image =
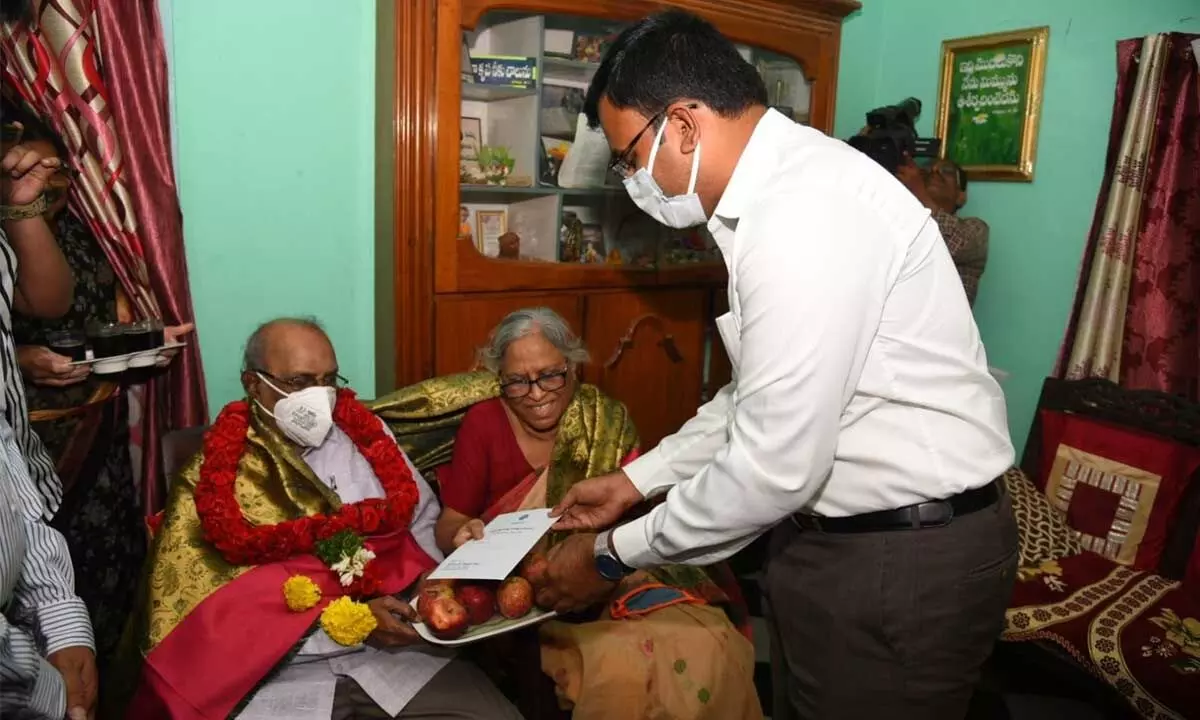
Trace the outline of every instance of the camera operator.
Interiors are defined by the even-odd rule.
[[[971,305],[973,306],[987,259],[989,229],[987,223],[978,218],[958,216],[958,212],[967,201],[967,176],[961,167],[951,161],[943,159],[936,160],[928,169],[920,169],[910,158],[897,167],[896,175],[922,204],[931,211],[949,250]]]

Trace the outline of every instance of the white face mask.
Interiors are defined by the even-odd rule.
[[[694,192],[700,163],[700,144],[696,144],[687,194],[671,197],[667,197],[652,175],[653,168],[663,135],[668,124],[665,118],[656,135],[647,167],[639,169],[630,177],[624,179],[624,185],[630,197],[640,209],[658,222],[668,227],[679,229],[687,228],[707,223],[707,218],[698,195]]]
[[[260,373],[256,373],[263,382],[283,396],[276,404],[272,414],[281,432],[290,439],[302,447],[318,447],[323,443],[333,426],[333,411],[336,401],[336,389],[331,387],[314,386],[289,394],[282,391]],[[266,410],[259,402],[260,407]]]

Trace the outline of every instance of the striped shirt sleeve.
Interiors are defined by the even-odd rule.
[[[26,552],[12,598],[12,614],[32,620],[45,642],[46,655],[71,646],[95,647],[92,628],[86,606],[75,594],[73,569],[66,542],[62,535],[43,520],[42,498],[30,478],[22,457],[8,429],[4,427],[0,432],[0,441],[4,446],[10,471],[11,489],[17,497],[17,508],[24,522]]]
[[[17,268],[16,254],[0,232],[0,376],[3,380],[0,425],[0,441],[15,506],[23,519],[26,550],[7,616],[19,619],[19,624],[32,623],[44,641],[47,655],[72,645],[94,648],[93,632],[86,607],[75,594],[73,569],[65,538],[47,524],[57,509],[62,496],[61,483],[54,471],[54,465],[28,421],[27,408],[12,335],[11,314]]]
[[[35,717],[43,717],[54,720],[64,717],[66,712],[65,688],[61,675],[39,654],[35,639],[26,632],[10,624],[4,616],[0,614],[0,716],[11,716],[27,717],[31,711]],[[17,715],[20,710],[26,711],[26,715]]]

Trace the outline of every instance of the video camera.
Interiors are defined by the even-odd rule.
[[[936,138],[918,138],[915,128],[915,120],[920,114],[923,104],[916,98],[910,97],[895,105],[877,108],[866,113],[868,132],[849,139],[848,144],[866,154],[890,172],[894,174],[906,155],[910,157],[937,157],[940,147],[940,140]]]

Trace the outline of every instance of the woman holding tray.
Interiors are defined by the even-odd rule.
[[[481,364],[498,378],[499,396],[480,400],[467,409],[455,437],[452,461],[437,472],[444,507],[435,535],[447,552],[482,532],[484,523],[502,512],[553,506],[574,482],[612,471],[637,455],[637,433],[624,405],[576,379],[579,365],[587,360],[587,352],[562,318],[546,307],[519,310],[503,318],[480,353]],[[762,716],[753,683],[753,647],[726,614],[740,598],[719,588],[713,577],[725,578],[725,569],[673,566],[632,574],[616,584],[608,602],[592,610],[585,622],[553,620],[539,627],[541,670],[553,680],[561,705],[573,708],[575,718],[651,717],[708,718],[757,718]],[[549,553],[564,534],[551,533],[537,550]]]
[[[59,475],[63,497],[52,524],[66,537],[73,563],[77,594],[87,605],[95,633],[98,666],[103,676],[132,606],[133,594],[145,555],[147,539],[131,462],[128,405],[119,382],[91,374],[89,366],[70,363],[83,358],[83,334],[87,323],[111,323],[130,316],[111,265],[88,226],[68,206],[72,172],[65,168],[48,183],[46,220],[75,277],[74,301],[64,316],[52,320],[36,319],[14,312],[13,329],[32,425],[48,453],[46,461],[36,465],[44,475]],[[19,142],[36,150],[41,156],[65,159],[69,156],[59,137],[28,112],[5,97],[2,113],[6,121],[4,147]],[[189,332],[191,325],[165,329],[169,341]]]

